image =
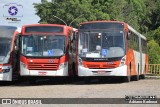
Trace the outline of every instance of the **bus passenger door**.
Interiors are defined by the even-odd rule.
[[[72,39],[71,41],[72,36],[71,38],[72,34],[72,31],[69,30],[68,35],[68,47],[67,45],[68,49],[68,74],[71,75],[72,74],[71,69],[72,71],[72,48],[71,43]]]
[[[13,56],[11,57],[13,57],[12,59],[13,63],[12,61],[13,75],[13,79],[17,79],[19,74],[18,75],[19,69],[19,35],[20,34],[16,35],[14,42],[13,49],[14,47],[13,52]]]

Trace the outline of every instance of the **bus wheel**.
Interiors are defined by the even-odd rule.
[[[140,76],[141,79],[145,79],[145,74],[144,74]]]
[[[133,75],[133,81],[138,81],[139,79],[139,75],[135,75],[134,77]]]
[[[140,80],[139,79],[139,65],[138,63],[138,68],[137,73],[138,71],[137,75],[133,76],[133,80],[136,81]]]
[[[145,79],[146,69],[146,64],[145,66],[145,70],[144,74],[140,75],[140,79]]]
[[[124,79],[125,82],[130,82],[131,80],[131,76],[129,75],[127,76],[125,76]]]
[[[129,70],[128,74],[129,73],[128,75],[124,77],[124,81],[126,82],[130,82],[131,80],[131,62],[129,68],[130,66]]]

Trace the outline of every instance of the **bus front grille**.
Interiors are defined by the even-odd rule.
[[[112,64],[110,65],[103,65],[103,68],[109,69],[117,67],[116,66],[116,64]]]
[[[95,65],[97,64],[87,64],[87,67],[90,69],[111,69],[116,67],[116,64],[109,64],[111,65],[103,64],[104,65],[101,64],[97,65],[99,64]]]
[[[87,67],[91,69],[98,68],[100,68],[100,65],[91,64],[87,64]]]
[[[34,63],[36,62],[32,63],[34,62],[29,62],[28,65],[28,69],[31,70],[58,70],[58,63],[36,63],[38,62]]]

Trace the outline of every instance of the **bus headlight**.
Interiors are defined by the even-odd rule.
[[[79,56],[78,58],[78,62],[79,66],[84,66],[81,58]]]
[[[64,63],[63,63],[59,65],[59,69],[63,69],[67,66],[67,62],[66,62]]]
[[[26,65],[24,63],[20,62],[20,66],[23,66],[21,67],[26,68]]]
[[[124,56],[121,60],[119,67],[120,66],[124,66],[126,62],[126,56]]]
[[[9,66],[3,66],[2,68],[2,72],[5,73],[9,72],[11,67]]]

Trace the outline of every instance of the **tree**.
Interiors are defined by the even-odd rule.
[[[160,48],[158,44],[153,40],[151,40],[150,42],[149,40],[148,47],[149,61],[149,63],[154,64],[159,64],[160,62]]]
[[[142,21],[143,25],[147,26],[147,28],[146,32],[157,29],[160,25],[160,4],[159,0],[143,0],[145,4],[146,8],[146,15],[143,19]]]
[[[99,20],[106,20],[115,19],[119,21],[123,21],[127,23],[135,29],[146,36],[149,41],[148,43],[148,47],[149,59],[150,63],[160,63],[160,58],[159,54],[160,54],[159,48],[160,44],[160,4],[159,0],[52,0],[52,2],[48,2],[47,0],[42,0],[42,3],[37,4],[33,4],[36,10],[36,14],[40,17],[40,19],[39,23],[54,23],[65,24],[64,22],[55,17],[56,16],[60,18],[65,21],[68,26],[71,22],[71,27],[77,27],[79,23],[88,21]]]
[[[73,22],[72,25],[73,27],[77,27],[77,25],[81,22],[96,20],[107,20],[109,19],[109,15],[107,13],[103,13],[101,8],[98,7],[101,5],[97,4],[93,6],[93,4],[92,6],[93,0],[63,0],[63,2],[61,1],[55,0],[51,2],[46,2],[46,1],[42,3],[36,4],[34,4],[34,6],[36,9],[36,14],[40,17],[41,21],[40,19],[39,23],[55,23],[64,24],[63,22],[53,16],[54,15],[60,18],[66,22],[69,26],[69,23],[73,21],[76,18],[79,17],[78,19]],[[81,17],[78,16],[82,16],[83,14],[83,17]]]
[[[159,44],[160,47],[160,27],[158,27],[155,31],[154,29],[153,36],[154,40]]]

